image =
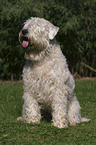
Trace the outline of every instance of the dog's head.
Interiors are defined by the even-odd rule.
[[[34,54],[34,55],[39,53],[40,52],[45,50],[49,47],[50,43],[49,44],[50,40],[54,39],[54,38],[57,33],[59,29],[59,28],[55,26],[48,21],[42,18],[38,18],[34,17],[36,18],[31,17],[31,19],[27,20],[24,24],[24,26],[22,30],[20,31],[19,36],[19,40],[22,45],[26,50],[27,58],[30,55]]]

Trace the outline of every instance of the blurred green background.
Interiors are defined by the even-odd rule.
[[[61,47],[63,54],[66,56],[70,71],[74,74],[81,77],[93,77],[95,76],[96,62],[96,0],[58,0],[26,0],[1,0],[0,3],[0,37],[0,79],[3,80],[17,80],[21,79],[22,69],[23,66],[25,62],[24,57],[24,53],[22,48],[19,43],[18,36],[19,32],[23,26],[23,24],[28,18],[33,17],[38,17],[43,18],[49,21],[60,28],[56,38]],[[87,65],[87,67],[81,64],[81,62],[82,62]],[[89,66],[94,69],[93,71],[88,67]]]

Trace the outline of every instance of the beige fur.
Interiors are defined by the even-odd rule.
[[[38,123],[40,122],[41,116],[40,110],[43,105],[43,107],[45,106],[51,110],[52,110],[52,117],[53,125],[59,128],[63,128],[68,126],[68,122],[73,126],[81,122],[80,106],[74,93],[75,84],[74,81],[73,77],[70,72],[67,65],[65,56],[62,53],[59,45],[55,43],[54,42],[54,38],[57,33],[59,29],[59,28],[50,23],[50,22],[40,18],[33,18],[32,16],[32,18],[26,21],[22,30],[20,31],[19,36],[20,43],[22,43],[21,38],[25,38],[29,39],[25,42],[23,42],[23,46],[28,43],[29,43],[28,48],[27,46],[25,56],[26,60],[27,60],[23,70],[24,92],[23,98],[24,102],[22,114],[22,118],[18,118],[18,120],[22,119],[27,121],[28,122]],[[28,34],[24,34],[23,36],[22,31],[27,29],[28,30]],[[87,119],[85,119],[85,121],[90,121]]]

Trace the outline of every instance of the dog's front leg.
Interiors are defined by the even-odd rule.
[[[33,123],[40,123],[41,116],[40,112],[40,108],[37,101],[36,102],[35,98],[32,97],[31,94],[30,94],[26,92],[25,92],[23,97],[24,101],[23,109],[22,114],[22,119],[28,122],[28,123],[32,122]]]
[[[66,96],[59,90],[55,92],[55,94],[52,104],[52,117],[53,125],[59,128],[63,128],[68,127],[67,116],[67,96]]]

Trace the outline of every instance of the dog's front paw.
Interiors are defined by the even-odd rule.
[[[76,123],[70,123],[70,126],[76,126]]]
[[[18,116],[17,121],[23,121],[24,120],[23,117],[19,117]]]
[[[52,125],[54,125],[56,127],[60,128],[64,128],[68,127],[68,123],[66,122],[67,123],[61,122],[53,122]]]

